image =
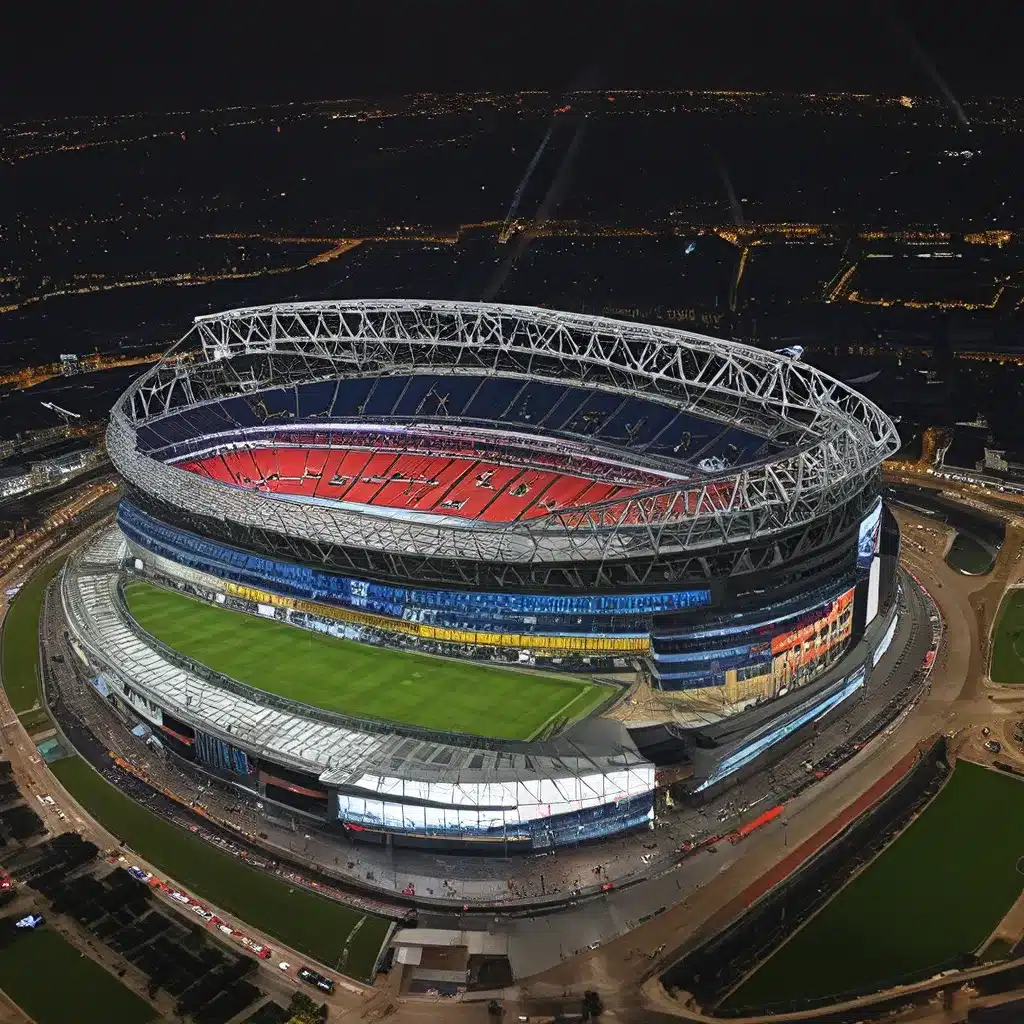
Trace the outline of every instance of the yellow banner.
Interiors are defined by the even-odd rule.
[[[257,603],[293,609],[322,617],[442,642],[486,646],[504,647],[547,652],[563,651],[585,653],[625,653],[646,654],[650,645],[646,637],[594,637],[590,636],[515,634],[470,631],[439,627],[396,619],[390,617],[285,597],[229,581],[227,588],[228,594]]]

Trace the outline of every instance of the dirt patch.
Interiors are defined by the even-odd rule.
[[[1024,735],[1024,707],[1014,716],[1003,721],[998,731],[1000,735],[992,737],[998,739],[1002,747],[1000,754],[1002,760],[1011,762],[1020,767],[1024,767],[1024,744],[1015,741],[1015,735],[1019,734]]]

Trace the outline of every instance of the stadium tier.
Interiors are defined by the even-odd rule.
[[[107,447],[125,482],[118,520],[124,562],[102,583],[107,621],[84,595],[75,607],[94,654],[98,629],[117,626],[117,644],[159,653],[171,683],[158,693],[153,675],[126,683],[171,722],[175,751],[234,774],[238,763],[274,779],[274,762],[306,774],[300,797],[349,825],[405,833],[495,837],[498,824],[453,825],[366,809],[368,787],[323,761],[275,760],[266,740],[207,722],[181,694],[181,674],[241,694],[295,716],[327,715],[338,729],[416,745],[426,723],[444,756],[426,775],[464,780],[475,736],[506,745],[511,762],[546,766],[535,778],[583,779],[601,795],[540,802],[572,817],[545,839],[502,811],[501,839],[537,843],[635,825],[650,809],[651,758],[679,760],[702,750],[704,778],[714,778],[745,733],[771,737],[773,715],[788,721],[857,686],[834,679],[869,624],[892,606],[895,530],[879,499],[880,464],[899,447],[893,423],[867,399],[797,359],[687,332],[538,309],[457,302],[353,301],[269,306],[198,317],[192,330],[121,398],[111,415]],[[326,666],[323,687],[211,643],[209,658],[189,637],[218,633],[229,615],[253,619],[235,631],[271,658],[295,637],[318,635],[314,664]],[[600,714],[629,689],[657,694],[672,740],[646,740],[658,719],[624,725]],[[161,596],[140,597],[142,579],[207,604],[175,613]],[[357,644],[374,646],[385,680],[354,667],[347,682],[332,679],[363,662]],[[569,750],[602,768],[560,775]],[[506,680],[472,673],[511,673],[532,696],[516,702]],[[174,619],[198,623],[185,635]]]

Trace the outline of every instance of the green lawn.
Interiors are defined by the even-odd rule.
[[[30,735],[40,733],[54,728],[54,723],[47,712],[41,708],[21,713],[18,717],[20,721]]]
[[[728,1008],[781,1012],[793,1001],[872,991],[907,980],[915,980],[948,967],[952,958],[978,949],[1018,897],[1024,885],[1024,860],[1024,782],[970,763],[960,762],[942,791],[904,833],[784,945],[725,1002]]]
[[[42,600],[46,587],[63,566],[67,556],[62,555],[43,566],[41,570],[31,577],[14,598],[5,617],[0,642],[0,663],[4,688],[14,711],[20,713],[31,709],[40,701],[38,665],[38,634]]]
[[[70,757],[49,764],[50,769],[87,812],[141,855],[199,897],[204,897],[250,925],[333,968],[337,964],[348,936],[365,915],[360,911],[284,883],[253,868],[151,812],[113,787],[79,757]],[[386,919],[367,915],[349,952],[345,973],[368,982],[388,926]]]
[[[990,572],[994,565],[995,557],[990,550],[973,537],[958,532],[946,556],[946,562],[957,571],[970,575],[982,575]]]
[[[390,650],[339,639],[270,620],[213,606],[145,583],[130,583],[126,593],[131,613],[146,631],[176,650],[240,682],[314,706],[362,717],[498,738],[531,739],[556,717],[582,717],[608,697],[608,688],[582,680],[545,676]]]
[[[994,631],[991,671],[991,676],[994,682],[1015,684],[1024,683],[1024,589],[1013,589],[1005,595],[998,615]]]
[[[156,1019],[158,1015],[154,1009],[91,959],[78,951],[59,934],[46,926],[27,933],[0,951],[0,988],[38,1024],[112,1024],[142,1024]]]

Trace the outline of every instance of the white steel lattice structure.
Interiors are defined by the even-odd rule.
[[[116,466],[132,485],[172,507],[327,547],[345,545],[414,557],[467,559],[512,565],[608,562],[703,551],[791,533],[819,521],[874,486],[881,462],[900,445],[894,423],[874,404],[830,376],[789,357],[690,332],[576,314],[508,305],[416,300],[356,300],[269,305],[197,317],[191,330],[120,398],[111,416],[107,447]],[[419,373],[445,371],[561,380],[617,393],[643,395],[712,421],[735,424],[771,442],[772,454],[715,471],[703,470],[623,500],[599,502],[509,523],[416,521],[365,510],[275,500],[192,475],[139,451],[136,431],[168,416],[231,396],[253,395],[274,387],[355,376]]]

